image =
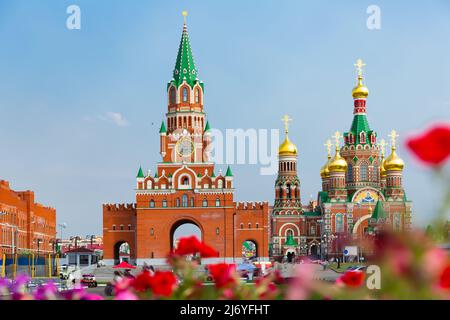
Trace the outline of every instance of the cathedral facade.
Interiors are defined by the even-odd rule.
[[[289,117],[285,115],[285,139],[279,148],[279,171],[274,186],[276,199],[270,207],[268,202],[252,203],[238,203],[234,201],[234,178],[230,166],[223,172],[217,169],[211,159],[211,130],[204,107],[205,85],[199,80],[185,21],[172,79],[167,85],[167,113],[159,131],[161,160],[154,173],[139,168],[136,180],[136,202],[129,204],[103,204],[104,259],[107,264],[118,264],[124,255],[119,250],[125,243],[130,250],[124,254],[130,262],[140,264],[165,265],[167,255],[176,245],[175,232],[178,227],[187,223],[197,226],[201,233],[202,240],[213,246],[220,253],[218,258],[202,260],[202,263],[231,262],[238,263],[243,261],[246,243],[250,241],[258,261],[267,261],[271,257],[286,257],[290,259],[300,256],[324,257],[324,253],[338,253],[335,243],[343,236],[354,240],[372,235],[380,228],[387,226],[399,231],[411,228],[411,203],[406,197],[402,184],[403,162],[396,153],[396,131],[392,132],[391,154],[385,159],[384,149],[387,143],[378,140],[377,133],[370,128],[366,113],[366,102],[369,92],[363,81],[362,69],[364,65],[360,59],[356,64],[358,71],[357,85],[353,90],[353,120],[350,130],[342,135],[337,131],[334,136],[334,144],[327,142],[328,158],[320,171],[322,186],[317,199],[306,204],[302,203],[297,161],[298,155],[297,147],[289,138]]]

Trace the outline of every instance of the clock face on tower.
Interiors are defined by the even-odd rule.
[[[176,146],[176,150],[179,155],[183,157],[191,156],[194,151],[194,145],[190,138],[184,137],[177,142]]]

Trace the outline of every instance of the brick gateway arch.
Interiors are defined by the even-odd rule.
[[[145,263],[158,266],[166,265],[166,258],[173,246],[174,234],[177,228],[182,225],[188,223],[196,225],[200,230],[204,241],[216,249],[219,253],[219,258],[202,259],[202,264],[207,264],[220,262],[239,263],[243,262],[242,247],[244,242],[250,240],[256,244],[258,261],[269,261],[269,224],[269,208],[268,203],[230,203],[226,202],[220,207],[164,208],[140,208],[134,204],[124,205],[107,204],[103,206],[104,242],[104,261],[109,265],[117,264],[117,245],[125,242],[130,245],[130,262],[141,265]]]

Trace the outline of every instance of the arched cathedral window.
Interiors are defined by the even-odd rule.
[[[169,96],[170,102],[171,104],[175,104],[176,102],[176,92],[175,88],[172,87],[170,90]]]
[[[353,180],[353,165],[351,164],[348,165],[347,176],[347,180],[348,182],[352,182]]]
[[[366,163],[362,163],[360,166],[360,181],[368,181],[368,167]]]
[[[188,90],[185,86],[182,90],[182,101],[184,102],[188,102]]]

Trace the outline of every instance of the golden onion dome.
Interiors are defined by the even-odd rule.
[[[336,148],[336,153],[334,157],[330,160],[330,162],[328,166],[329,172],[346,172],[348,166],[346,160],[340,156],[339,149],[340,148]]]
[[[296,156],[298,152],[297,149],[296,145],[292,143],[289,139],[287,133],[284,141],[279,147],[279,149],[278,154],[281,156]]]
[[[363,98],[367,98],[369,94],[369,92],[368,88],[362,83],[363,77],[360,75],[358,78],[358,82],[357,86],[353,88],[352,93],[353,98],[356,99]]]
[[[404,167],[404,161],[397,155],[395,146],[394,148],[393,146],[390,156],[384,161],[384,167],[386,171],[402,171]]]
[[[380,168],[380,173],[381,177],[385,178],[384,177],[386,176],[385,161],[386,161],[383,156]]]
[[[321,177],[324,178],[328,178],[330,175],[329,166],[331,158],[331,156],[329,156],[327,161],[323,167],[321,168],[320,173]]]

